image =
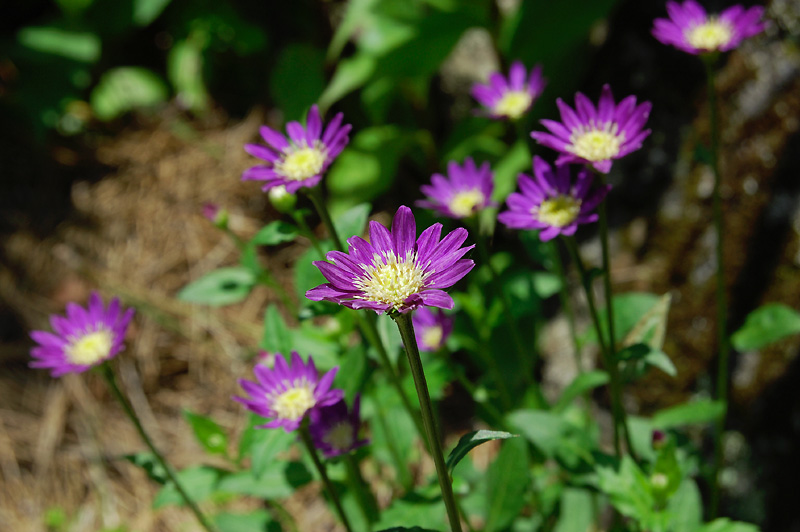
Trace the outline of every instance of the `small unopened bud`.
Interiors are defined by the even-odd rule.
[[[271,188],[269,191],[268,196],[270,201],[277,211],[285,214],[290,212],[295,206],[297,200],[296,195],[287,192],[286,187],[282,185]]]
[[[271,369],[274,369],[276,357],[275,354],[267,351],[261,350],[257,356],[256,359],[257,364],[265,366]]]
[[[203,216],[213,223],[216,226],[221,229],[227,229],[228,221],[229,216],[227,210],[214,203],[206,203],[203,207]]]
[[[663,491],[668,487],[669,481],[668,477],[662,473],[654,473],[650,478],[650,483],[654,490],[659,491]]]
[[[658,430],[654,430],[652,433],[652,446],[655,450],[659,450],[665,446],[667,442],[667,436],[665,432]]]

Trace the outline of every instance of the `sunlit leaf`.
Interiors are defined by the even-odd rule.
[[[772,303],[763,306],[750,313],[747,317],[744,325],[732,335],[731,340],[734,347],[738,350],[743,351],[759,349],[790,335],[800,333],[800,313],[784,304]]]
[[[17,38],[21,45],[36,51],[56,55],[77,61],[88,63],[93,63],[99,59],[101,52],[101,42],[99,37],[93,33],[74,31],[53,27],[25,27],[19,31]]]
[[[555,456],[563,436],[568,428],[566,421],[559,415],[554,412],[541,410],[516,410],[507,416],[508,421],[512,428],[519,432],[532,443],[544,454],[549,457]]]
[[[212,495],[223,472],[219,469],[207,466],[195,466],[179,471],[176,475],[182,487],[190,498],[197,503],[204,501]],[[169,505],[186,505],[185,501],[172,482],[168,482],[156,495],[153,501],[153,508],[157,509]]]
[[[664,429],[693,424],[701,424],[714,422],[720,418],[725,412],[725,407],[722,402],[705,399],[695,401],[679,405],[657,412],[652,419],[652,424],[654,428]]]
[[[146,26],[155,20],[171,1],[172,0],[133,0],[133,22],[137,25],[142,26]]]
[[[245,513],[220,512],[213,516],[213,522],[219,532],[279,532],[282,530],[279,524],[274,521],[267,510],[260,509]]]
[[[447,458],[446,463],[448,470],[452,476],[455,467],[472,449],[484,443],[495,440],[518,437],[518,435],[503,431],[477,430],[469,433],[461,437],[455,447],[450,453]]]
[[[227,448],[228,440],[227,435],[219,425],[210,418],[193,413],[185,409],[183,415],[189,423],[197,440],[203,447],[208,452],[212,454],[227,454]]]
[[[285,354],[290,353],[293,347],[291,343],[292,335],[277,306],[270,304],[265,311],[263,335],[259,346],[266,351],[273,353],[279,352]]]
[[[609,377],[607,373],[603,371],[589,371],[580,374],[565,388],[553,408],[553,412],[561,412],[577,398],[589,392],[595,388],[605,385],[609,382]]]
[[[489,532],[505,529],[520,513],[526,502],[526,496],[527,488],[530,482],[530,475],[528,467],[528,447],[524,440],[515,438],[504,442],[500,452],[487,473],[487,499],[485,531]]]
[[[228,267],[215,270],[188,284],[177,294],[177,298],[184,301],[219,306],[223,306],[239,302],[247,297],[255,282],[254,273],[243,267]]]

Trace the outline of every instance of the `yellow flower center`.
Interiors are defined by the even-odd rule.
[[[92,365],[108,357],[112,346],[113,340],[111,332],[105,329],[102,329],[83,336],[74,341],[71,345],[66,348],[66,354],[67,358],[72,364],[81,365]]]
[[[496,115],[506,116],[512,119],[517,119],[527,111],[531,104],[533,99],[532,95],[526,91],[507,91],[502,97],[494,106],[493,111]]]
[[[350,449],[354,442],[352,426],[348,422],[344,421],[333,426],[323,437],[323,441],[335,449],[342,451]]]
[[[470,190],[460,191],[454,195],[450,201],[449,206],[450,211],[457,216],[462,217],[467,217],[473,214],[476,208],[484,203],[485,197],[481,191],[477,189],[472,189]]]
[[[687,30],[685,34],[686,39],[691,46],[700,50],[714,51],[730,42],[733,34],[731,26],[715,17],[711,17],[704,23],[693,27]]]
[[[285,156],[282,160],[275,163],[275,170],[289,180],[298,181],[304,180],[316,175],[322,171],[326,159],[326,155],[325,151],[318,142],[313,146],[293,146],[287,149]]]
[[[355,286],[363,292],[360,298],[365,300],[390,304],[395,308],[399,308],[409,296],[419,292],[423,289],[425,280],[433,271],[424,272],[416,263],[416,255],[412,252],[402,260],[395,253],[391,252],[383,256],[376,254],[373,260],[373,264],[365,268],[365,275],[354,281]]]
[[[625,137],[624,133],[618,133],[618,125],[614,122],[608,122],[600,128],[592,124],[588,127],[583,127],[579,129],[573,130],[570,140],[571,144],[568,148],[574,154],[588,161],[594,162],[607,160],[616,156],[620,151],[621,145]]]
[[[533,212],[534,216],[538,217],[539,221],[554,227],[563,227],[573,222],[578,216],[580,212],[581,200],[575,198],[567,195],[560,195],[553,198],[543,201],[538,209],[538,213]]]
[[[310,409],[315,405],[315,401],[313,391],[311,385],[304,378],[291,384],[293,387],[286,390],[272,399],[271,407],[276,413],[277,417],[281,419],[296,420],[300,418]]]
[[[438,326],[432,326],[428,328],[423,332],[422,337],[423,342],[425,346],[432,348],[438,348],[442,340],[443,335],[443,331],[442,327],[437,325]]]

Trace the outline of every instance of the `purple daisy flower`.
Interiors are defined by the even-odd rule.
[[[583,93],[577,93],[575,98],[576,110],[572,109],[559,98],[557,102],[563,123],[550,120],[540,120],[550,133],[532,132],[531,137],[541,144],[561,152],[555,164],[574,163],[583,163],[591,165],[599,172],[608,173],[612,165],[612,160],[620,158],[640,148],[644,139],[650,134],[650,130],[642,129],[649,115],[651,104],[646,102],[636,106],[636,96],[627,96],[619,104],[615,104],[610,87],[607,83],[603,88],[597,109]]]
[[[29,367],[49,369],[53,378],[69,373],[80,373],[111,358],[124,349],[124,338],[134,310],[130,309],[123,311],[118,298],[113,298],[106,309],[98,293],[92,292],[86,309],[72,302],[66,306],[66,316],[50,315],[50,322],[54,333],[39,330],[30,332],[30,336],[38,345],[31,349],[32,362]]]
[[[417,310],[412,316],[412,321],[418,346],[420,351],[434,352],[440,349],[444,344],[451,333],[453,328],[454,318],[448,316],[441,310],[433,311],[425,307]]]
[[[472,96],[488,110],[489,116],[496,119],[507,119],[516,120],[526,113],[541,94],[546,84],[546,79],[541,76],[541,65],[535,66],[528,76],[524,65],[520,61],[515,61],[510,68],[508,79],[498,72],[492,73],[487,84],[477,84],[472,87]]]
[[[448,162],[448,177],[438,174],[433,174],[430,185],[423,185],[420,190],[429,198],[417,202],[418,206],[434,210],[445,216],[456,219],[467,218],[493,204],[490,200],[493,189],[493,175],[487,161],[478,168],[472,158],[466,158],[462,167],[454,161]]]
[[[590,192],[594,174],[584,167],[579,170],[575,184],[572,183],[571,174],[568,165],[556,165],[555,171],[542,159],[535,155],[533,159],[533,178],[524,174],[517,176],[521,193],[512,193],[507,200],[509,210],[499,214],[498,220],[509,228],[516,229],[541,229],[539,236],[542,241],[547,241],[559,235],[572,236],[576,231],[579,224],[593,223],[598,219],[598,215],[592,212],[605,197],[612,186],[606,184]]]
[[[369,443],[368,439],[359,439],[359,432],[361,427],[360,412],[360,395],[356,395],[352,409],[349,413],[345,400],[341,400],[332,405],[314,408],[310,413],[310,422],[309,429],[314,446],[323,452],[324,456],[329,458],[349,453]]]
[[[281,354],[276,353],[274,369],[261,364],[255,364],[254,371],[257,382],[240,379],[239,384],[251,397],[234,397],[233,399],[245,405],[247,409],[262,417],[275,419],[256,428],[273,428],[282,427],[288,432],[295,430],[299,427],[308,412],[314,407],[331,405],[343,398],[343,390],[330,388],[339,367],[333,368],[320,378],[312,358],[305,365],[297,352],[292,352],[290,365]]]
[[[367,308],[379,313],[394,311],[405,313],[422,306],[431,306],[449,309],[453,307],[453,299],[441,289],[452,286],[474,267],[474,261],[460,258],[474,246],[460,247],[469,235],[465,229],[459,227],[440,240],[442,225],[437,223],[424,230],[415,241],[416,227],[412,212],[407,206],[400,206],[394,218],[391,231],[373,220],[369,225],[370,243],[356,235],[348,239],[348,253],[333,250],[326,255],[327,261],[314,262],[329,282],[307,291],[306,297],[315,301],[330,301],[355,309]]]
[[[265,191],[283,184],[289,193],[294,194],[300,189],[316,186],[327,168],[344,148],[349,140],[348,134],[352,125],[341,125],[343,113],[337,114],[324,130],[317,105],[313,105],[309,111],[305,128],[298,122],[289,122],[286,126],[289,140],[282,134],[266,126],[260,127],[260,134],[268,146],[256,144],[246,144],[245,149],[249,154],[266,161],[267,165],[260,165],[249,168],[242,175],[242,180],[256,180],[266,182],[261,189]]]
[[[685,52],[696,55],[700,54],[727,51],[737,47],[745,39],[762,32],[767,25],[761,20],[765,9],[761,6],[756,6],[746,9],[739,5],[732,6],[718,15],[708,15],[703,7],[693,0],[686,0],[683,4],[668,2],[666,6],[669,18],[661,18],[654,20],[652,31],[653,36],[662,43],[673,46]]]

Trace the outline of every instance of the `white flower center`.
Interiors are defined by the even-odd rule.
[[[485,197],[481,191],[477,189],[472,189],[458,192],[453,196],[449,203],[449,210],[455,215],[461,217],[467,217],[473,214],[477,207],[481,206],[485,201]]]
[[[422,340],[424,345],[429,348],[438,348],[442,341],[443,335],[443,327],[436,325],[428,328],[423,332],[422,336]]]
[[[554,227],[563,227],[573,222],[578,216],[580,212],[581,200],[568,195],[560,195],[544,201],[538,206],[538,212],[531,212],[541,222]]]
[[[112,347],[113,339],[111,331],[104,329],[86,334],[76,340],[65,349],[67,359],[73,364],[90,366],[108,357]]]
[[[326,158],[326,151],[320,142],[315,142],[314,146],[297,146],[293,145],[284,151],[284,157],[274,165],[276,171],[290,180],[297,181],[305,180],[318,174],[322,171]]]
[[[401,259],[393,252],[389,252],[383,256],[376,254],[373,259],[373,264],[365,268],[365,275],[354,281],[354,285],[364,293],[358,298],[370,301],[390,304],[395,308],[399,308],[409,296],[419,292],[423,289],[425,280],[434,271],[425,271],[416,264],[416,256],[412,251],[405,259]]]
[[[620,151],[621,145],[625,138],[624,133],[618,133],[618,124],[614,122],[608,122],[600,129],[593,123],[588,126],[584,126],[578,129],[573,130],[570,138],[571,144],[568,148],[574,154],[588,161],[594,162],[607,160],[616,156]]]
[[[352,446],[354,442],[353,433],[353,428],[348,421],[342,421],[333,426],[323,437],[323,441],[335,449],[341,451],[349,450]]]
[[[528,91],[507,91],[494,106],[493,111],[496,115],[506,116],[512,119],[517,119],[525,113],[531,105],[533,97]]]
[[[300,418],[310,409],[316,404],[311,384],[304,379],[301,379],[292,383],[292,387],[272,398],[271,407],[275,412],[277,417],[281,419],[296,420]]]
[[[711,17],[705,22],[689,29],[685,33],[685,37],[689,44],[695,48],[702,50],[714,51],[729,43],[733,35],[731,26],[715,17]]]

